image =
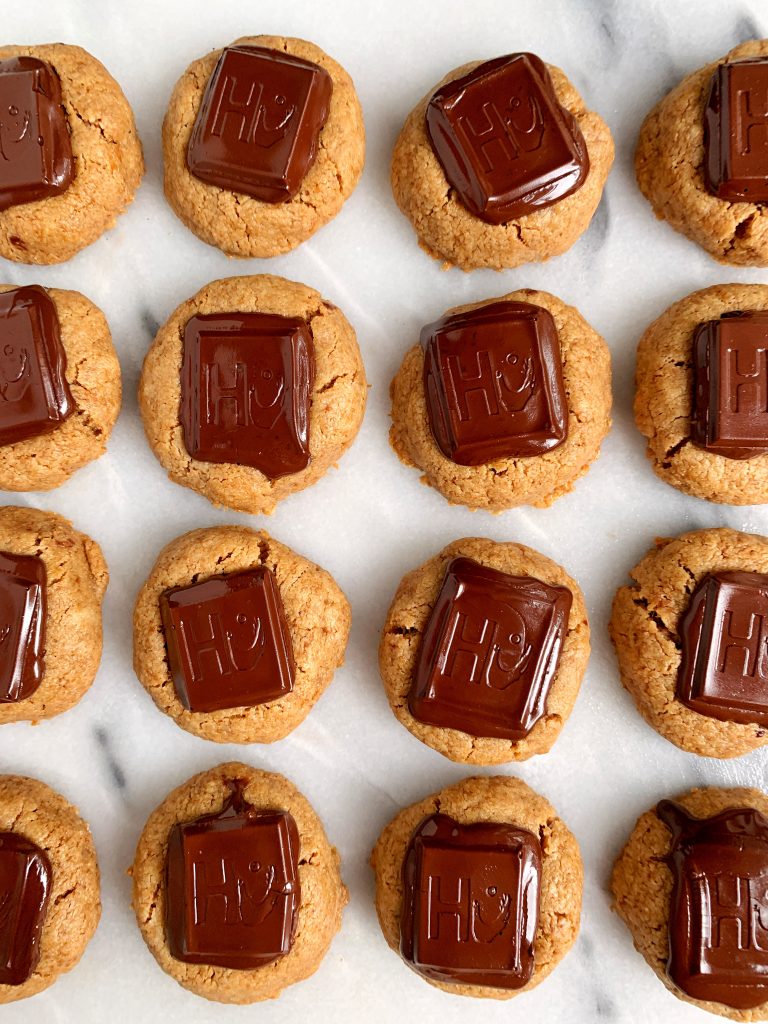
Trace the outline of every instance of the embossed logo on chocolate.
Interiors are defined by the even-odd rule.
[[[208,712],[228,708],[253,706],[281,698],[292,690],[295,672],[292,645],[280,593],[273,573],[265,566],[166,590],[159,598],[170,667],[177,695],[184,707],[194,712]]]
[[[244,783],[232,782],[233,792],[220,813],[173,826],[170,833],[166,869],[166,933],[171,956],[188,963],[206,964],[238,969],[250,969],[266,965],[291,951],[297,925],[300,894],[298,867],[300,841],[295,821],[289,813],[261,810],[250,805],[243,796]]]
[[[43,679],[47,604],[45,564],[40,557],[20,555],[8,552],[0,552],[0,703],[14,703],[33,695]]]
[[[490,224],[501,224],[556,203],[581,187],[589,172],[589,159],[585,142],[575,118],[559,103],[546,65],[532,53],[518,53],[485,62],[466,75],[436,90],[426,109],[426,126],[429,139],[450,184],[471,213]]]
[[[675,877],[670,905],[668,974],[673,982],[692,998],[722,1003],[744,1011],[768,1000],[768,819],[752,808],[732,808],[709,818],[697,819],[672,801],[662,801],[657,808],[658,817],[673,832],[668,862]]]
[[[410,711],[418,721],[444,728],[454,728],[475,736],[519,739],[526,736],[545,712],[548,693],[558,665],[567,630],[572,594],[567,588],[552,586],[531,577],[518,577],[489,568],[467,558],[455,558],[448,564],[443,585],[424,631],[408,702]]]
[[[320,133],[327,119],[333,86],[331,76],[318,65],[284,52],[253,46],[233,46],[223,51],[208,83],[191,135],[187,153],[187,165],[192,174],[204,181],[224,189],[245,193],[265,202],[277,203],[289,200],[297,193],[316,157]]]
[[[534,971],[534,943],[539,913],[541,867],[541,847],[538,839],[530,832],[503,823],[461,824],[443,813],[427,817],[412,835],[403,864],[403,906],[401,918],[401,954],[418,972],[434,980],[515,989],[526,985]]]
[[[51,64],[33,57],[21,56],[0,61],[0,210],[60,194],[72,183],[74,168],[67,115],[61,102],[61,84]]]
[[[554,449],[567,438],[568,414],[557,329],[551,314],[541,307],[524,302],[498,301],[462,313],[450,314],[422,328],[421,341],[424,352],[423,383],[430,426],[437,445],[446,457],[460,465],[481,465],[504,457],[529,457]]]
[[[705,112],[704,127],[705,153],[704,172],[707,189],[718,197],[733,202],[768,202],[768,58],[750,58],[720,65],[713,76]]]
[[[12,832],[0,833],[0,985],[22,985],[31,975],[38,963],[40,954],[40,937],[47,913],[52,882],[52,870],[48,856],[41,848],[23,836]]]
[[[272,479],[302,471],[310,462],[309,421],[315,372],[313,340],[309,324],[303,319],[267,314],[235,312],[194,316],[186,323],[181,381],[180,420],[188,453],[199,461],[253,466]]]

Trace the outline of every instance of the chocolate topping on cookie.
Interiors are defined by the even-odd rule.
[[[47,912],[52,882],[52,868],[47,854],[37,845],[18,833],[0,832],[0,985],[24,985],[36,967],[40,956],[40,936]]]
[[[706,186],[711,193],[730,202],[768,202],[768,58],[749,58],[720,64],[713,76],[705,111],[704,126],[705,157],[704,172]]]
[[[469,73],[439,88],[426,107],[427,134],[448,180],[470,212],[489,224],[502,224],[558,202],[581,187],[589,172],[589,158],[583,135],[573,115],[559,103],[547,66],[532,53],[517,53],[485,62]]]
[[[8,552],[0,552],[0,704],[15,703],[28,697],[38,689],[43,678],[46,629],[46,567],[41,557],[26,556]]]
[[[424,819],[411,837],[402,867],[403,901],[400,925],[402,957],[421,975],[436,981],[510,989],[523,988],[534,972],[534,944],[539,918],[542,854],[540,842],[532,833],[509,824],[490,822],[462,825],[449,816],[437,813]]]
[[[533,577],[515,576],[485,566],[462,556],[448,563],[444,582],[426,626],[408,700],[409,709],[416,720],[439,727],[458,729],[470,735],[518,740],[526,736],[545,713],[547,697],[557,669],[567,629],[573,594],[567,588],[549,585]]]
[[[331,76],[318,65],[286,52],[255,46],[239,45],[224,49],[208,82],[190,138],[187,154],[187,166],[194,176],[219,188],[247,194],[267,203],[283,203],[296,195],[317,154],[320,133],[328,117],[333,86]]]

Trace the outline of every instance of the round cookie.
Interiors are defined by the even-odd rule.
[[[213,502],[243,512],[270,514],[281,499],[312,484],[334,465],[354,440],[363,418],[368,387],[355,332],[340,310],[307,286],[268,274],[226,279],[211,282],[176,309],[159,331],[145,359],[139,386],[139,404],[148,441],[171,479],[203,494]],[[304,319],[312,339],[315,369],[308,422],[309,440],[309,462],[303,470],[272,479],[253,466],[199,461],[188,454],[180,421],[181,383],[185,325],[194,316],[231,312],[260,313]]]
[[[653,808],[641,815],[614,867],[611,879],[613,907],[628,927],[635,946],[660,980],[677,998],[710,1012],[737,1021],[753,1022],[768,1019],[768,1001],[749,1009],[738,1009],[720,1002],[693,998],[676,985],[666,970],[670,951],[669,929],[675,875],[668,860],[672,851],[673,837],[670,829]],[[734,808],[752,808],[764,815],[768,815],[768,797],[758,789],[709,787],[691,790],[673,800],[693,818],[708,818]]]
[[[694,332],[699,325],[737,311],[768,310],[768,288],[764,285],[722,284],[697,291],[675,303],[649,326],[638,345],[636,376],[635,417],[638,427],[648,440],[647,454],[657,475],[683,492],[712,501],[737,505],[768,503],[768,452],[749,458],[734,458],[707,449],[692,441],[695,387],[694,378]]]
[[[401,810],[382,832],[373,850],[370,861],[376,880],[376,908],[381,928],[388,945],[400,953],[402,915],[404,900],[403,863],[413,835],[426,818],[436,814],[445,815],[461,825],[472,825],[485,822],[508,824],[531,833],[541,844],[540,908],[533,946],[533,974],[523,987],[514,989],[441,981],[421,975],[431,984],[451,994],[485,998],[506,999],[534,987],[544,980],[570,949],[578,935],[582,895],[583,869],[577,841],[548,801],[518,779],[506,776],[467,778]]]
[[[523,288],[497,299],[456,307],[446,315],[465,313],[501,302],[519,302],[538,306],[551,313],[559,338],[567,436],[557,447],[529,457],[500,457],[481,465],[460,465],[441,452],[432,431],[423,381],[425,357],[420,344],[408,350],[391,386],[391,417],[390,444],[402,462],[423,471],[422,480],[442,493],[450,503],[497,512],[524,504],[546,507],[571,490],[576,480],[586,473],[611,425],[611,378],[610,353],[604,341],[575,309],[549,293]]]
[[[0,1003],[7,1003],[31,996],[46,989],[78,963],[99,922],[101,910],[98,867],[95,848],[88,825],[69,802],[42,782],[22,776],[0,775],[0,847],[10,861],[9,848],[14,849],[20,858],[32,856],[33,864],[23,888],[22,907],[40,909],[41,901],[36,879],[47,871],[49,882],[47,903],[36,941],[39,958],[26,979],[17,983],[0,983]],[[19,963],[20,976],[24,974],[25,966]],[[9,863],[7,878],[13,878]],[[14,898],[5,893],[5,899]]]
[[[303,795],[283,776],[259,770],[238,762],[230,762],[196,775],[172,791],[151,814],[139,839],[132,869],[133,885],[133,906],[139,928],[149,948],[161,968],[185,988],[202,997],[224,1003],[244,1004],[278,997],[283,989],[314,974],[341,925],[342,912],[349,896],[341,878],[337,851],[328,841],[319,818]],[[166,916],[169,912],[166,868],[171,830],[178,824],[222,813],[232,798],[234,786],[241,800],[260,812],[288,812],[298,829],[297,872],[300,891],[296,928],[290,951],[257,969],[233,969],[208,963],[188,963],[171,955],[166,930]]]
[[[159,555],[138,596],[133,618],[134,670],[158,708],[185,730],[209,740],[230,743],[274,742],[286,736],[302,722],[331,681],[337,667],[342,666],[351,622],[350,607],[343,593],[328,572],[271,538],[267,533],[236,525],[196,529],[172,541]],[[285,631],[295,667],[292,689],[264,702],[250,706],[239,705],[208,711],[189,710],[181,700],[169,659],[167,634],[161,609],[161,594],[172,588],[184,588],[209,579],[223,578],[265,566],[274,578],[284,616]],[[236,667],[249,668],[244,655],[237,650],[232,660]],[[211,687],[221,686],[223,678],[218,675],[211,680]],[[223,622],[227,607],[219,605],[219,614]],[[229,680],[237,674],[227,662]],[[250,633],[246,635],[244,648],[251,639]],[[196,637],[203,647],[204,635]]]
[[[613,161],[614,147],[609,128],[599,115],[586,109],[582,98],[560,69],[546,64],[558,101],[574,119],[586,145],[590,169],[579,188],[552,205],[515,217],[506,223],[488,223],[469,210],[450,183],[430,141],[426,123],[427,109],[435,92],[479,67],[484,62],[476,61],[453,70],[417,104],[406,120],[395,145],[391,166],[391,183],[395,201],[414,227],[421,247],[431,256],[466,271],[482,267],[499,270],[547,260],[568,250],[586,230],[597,207]],[[532,109],[541,102],[531,99]],[[483,125],[481,112],[475,120]]]
[[[729,200],[709,192],[705,178],[705,112],[713,77],[721,63],[768,56],[768,40],[751,40],[737,46],[720,59],[688,75],[651,110],[641,126],[635,157],[635,168],[638,186],[652,206],[657,217],[701,246],[719,262],[738,265],[768,266],[768,217],[765,204]]]
[[[65,261],[96,240],[112,226],[131,201],[144,173],[142,150],[131,109],[120,87],[99,61],[78,46],[56,43],[36,46],[0,46],[0,61],[29,56],[50,64],[58,78],[72,153],[73,177],[70,184],[58,194],[0,209],[0,256],[18,262],[34,264],[51,264]]]
[[[0,704],[0,723],[24,720],[34,722],[57,715],[75,705],[90,687],[99,666],[102,648],[101,605],[108,581],[108,570],[100,547],[94,540],[73,528],[70,522],[60,515],[31,508],[7,506],[0,508],[0,554],[24,557],[27,567],[39,558],[45,569],[45,616],[34,615],[34,622],[44,621],[43,643],[35,658],[31,641],[25,660],[25,677],[30,680],[34,673],[32,661],[42,670],[39,683],[29,694]],[[20,590],[17,582],[18,572],[2,556],[0,581],[9,580],[5,597],[9,607],[23,608],[19,601],[28,600],[26,588]],[[4,671],[6,684],[11,666],[6,665]],[[34,625],[27,634],[34,633]]]
[[[513,543],[500,543],[478,538],[465,538],[454,542],[403,578],[390,607],[380,640],[379,668],[389,703],[396,717],[419,740],[454,761],[476,765],[500,764],[524,759],[549,750],[559,734],[575,703],[590,651],[590,633],[583,596],[576,582],[556,563],[528,547]],[[551,586],[568,588],[573,595],[559,657],[540,715],[526,734],[518,739],[474,735],[467,731],[426,723],[415,718],[407,700],[415,678],[426,627],[432,616],[450,563],[457,558],[469,558],[480,564],[516,577],[531,577]],[[478,637],[478,631],[474,622],[468,629],[470,639]],[[521,630],[524,639],[517,644],[521,654],[526,634]],[[500,718],[499,707],[494,705],[493,717]],[[476,706],[480,704],[476,697],[471,701]],[[519,678],[516,687],[524,684]],[[535,651],[533,661],[540,655]]]
[[[326,119],[319,133],[314,159],[302,180],[298,192],[283,202],[265,201],[243,191],[222,188],[191,173],[188,162],[189,145],[207,85],[223,53],[229,50],[216,50],[193,62],[175,85],[163,125],[164,185],[166,198],[177,216],[202,240],[235,257],[270,257],[292,250],[336,216],[358,182],[364,165],[365,135],[361,107],[349,73],[313,43],[293,38],[262,35],[239,38],[231,47],[258,47],[282,52],[317,66],[330,76],[332,86]],[[270,121],[277,118],[281,108],[268,112]]]

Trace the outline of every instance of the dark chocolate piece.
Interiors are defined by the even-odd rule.
[[[421,722],[439,727],[457,729],[474,736],[519,739],[525,737],[546,712],[546,700],[558,665],[567,631],[572,594],[566,587],[551,586],[533,577],[517,577],[482,565],[468,558],[455,558],[448,564],[444,582],[425,628],[408,702],[412,716]]]
[[[205,182],[224,189],[247,194],[267,203],[280,203],[291,199],[298,193],[305,177],[316,158],[320,133],[328,117],[333,86],[331,76],[320,66],[291,54],[262,47],[238,45],[224,49],[208,82],[191,135],[187,153],[187,164],[191,173]]]
[[[8,552],[0,552],[0,704],[17,702],[29,697],[38,689],[43,678],[46,629],[47,593],[45,564],[41,557],[20,555]]]
[[[202,582],[167,590],[159,597],[169,662],[177,695],[185,708],[194,712],[207,712],[229,708],[254,706],[281,698],[292,690],[295,673],[292,645],[279,589],[272,571],[264,565],[231,575],[214,576]]]
[[[768,201],[768,58],[749,58],[721,64],[714,73],[705,110],[704,125],[704,174],[706,186],[710,193],[730,202],[745,202],[758,203]]]
[[[290,812],[254,808],[244,797],[245,782],[232,780],[232,792],[220,812],[172,826],[169,836],[166,869],[166,935],[171,956],[183,962],[246,970],[261,967],[290,952],[296,932],[300,902],[299,857],[300,841],[297,826]]]
[[[0,61],[0,211],[16,205],[43,199],[62,194],[74,179],[74,166],[67,114],[62,104],[61,85],[55,70],[50,64],[35,57],[19,56]]]
[[[696,712],[715,719],[768,726],[768,575],[741,571],[710,573],[696,586],[685,614],[681,617],[679,630],[682,646],[682,657],[676,691],[677,699]]]
[[[502,458],[531,457],[553,449],[564,442],[568,433],[568,411],[557,328],[549,311],[525,302],[497,301],[463,313],[450,314],[422,328],[421,341],[424,352],[423,382],[430,426],[437,445],[446,457],[461,465],[480,465]]]
[[[534,944],[539,915],[542,854],[539,839],[528,831],[503,823],[490,822],[462,825],[445,814],[435,814],[422,821],[410,840],[403,864],[403,902],[401,918],[401,955],[417,972],[435,981],[509,989],[520,989],[530,980],[534,969]]]
[[[559,103],[548,69],[538,57],[529,53],[516,53],[482,63],[472,71],[436,90],[426,109],[426,127],[430,142],[449,182],[471,213],[489,224],[502,224],[557,203],[583,186],[590,168],[586,144],[575,117]]]
[[[52,883],[52,868],[47,854],[34,843],[18,833],[0,832],[0,984],[18,986],[27,981],[37,965],[40,957],[40,937],[47,913]]]
[[[731,808],[711,817],[697,819],[677,804],[665,799],[656,808],[659,819],[673,832],[668,862],[674,878],[670,903],[668,976],[684,993],[694,999],[717,1002],[736,1009],[747,1010],[768,1000],[768,819],[752,808]]]
[[[194,316],[186,323],[181,381],[180,419],[187,451],[196,461],[250,465],[273,479],[305,470],[310,461],[309,421],[315,372],[314,349],[311,328],[305,319],[268,314],[235,312]]]

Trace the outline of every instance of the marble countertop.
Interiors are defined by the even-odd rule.
[[[277,5],[245,0],[132,0],[3,0],[1,33],[7,43],[76,42],[100,58],[119,80],[135,110],[149,170],[133,206],[110,234],[61,268],[3,267],[1,280],[80,289],[103,308],[111,325],[124,376],[125,404],[107,455],[51,494],[6,495],[4,500],[57,510],[102,542],[112,575],[105,605],[105,652],[97,680],[79,707],[40,726],[6,725],[0,737],[0,770],[36,775],[77,803],[93,829],[102,868],[104,912],[100,926],[80,965],[41,996],[2,1009],[3,1022],[128,1022],[203,1024],[257,1019],[266,1023],[423,1020],[500,1022],[520,1017],[555,1024],[704,1021],[704,1014],[675,1000],[653,976],[610,907],[606,886],[610,866],[639,813],[661,798],[697,784],[767,786],[768,749],[725,764],[680,752],[646,725],[621,687],[605,628],[613,592],[655,537],[718,524],[768,534],[768,509],[718,507],[679,494],[653,477],[631,415],[634,350],[640,333],[668,304],[696,288],[724,281],[768,282],[768,272],[723,268],[655,218],[636,188],[630,161],[641,117],[679,78],[745,39],[768,35],[768,11],[760,0],[449,0],[439,3],[284,0]],[[402,806],[467,774],[408,735],[390,713],[375,667],[378,630],[401,574],[463,534],[528,543],[565,565],[585,590],[594,634],[592,659],[575,710],[551,753],[503,770],[520,776],[551,799],[581,842],[586,872],[582,931],[576,947],[542,986],[509,1004],[462,1000],[428,987],[388,950],[377,925],[368,855],[381,827]],[[315,487],[284,502],[267,522],[215,509],[202,498],[169,482],[146,445],[134,399],[139,369],[155,330],[177,304],[214,277],[271,271],[313,285],[343,309],[357,330],[372,388],[364,429],[349,455]],[[206,1002],[182,990],[157,967],[134,925],[127,872],[142,823],[169,790],[195,772],[232,757],[285,773],[307,794],[339,848],[351,899],[341,931],[316,976],[251,1011]],[[579,307],[611,345],[615,375],[614,427],[600,458],[576,489],[547,510],[521,509],[498,516],[451,507],[395,459],[387,444],[389,381],[420,327],[454,304],[489,298],[521,286],[546,288]],[[504,273],[444,271],[422,253],[390,194],[387,168],[394,139],[410,107],[448,70],[464,62],[525,48],[564,68],[588,102],[608,120],[617,142],[617,161],[590,231],[569,253],[549,264]],[[354,621],[347,662],[304,725],[271,747],[218,746],[185,734],[157,710],[132,674],[131,611],[135,595],[161,546],[188,528],[228,522],[255,523],[330,570],[351,599]],[[274,260],[234,262],[198,241],[178,222],[162,199],[159,130],[174,81],[192,59],[245,33],[301,35],[317,42],[349,69],[358,87],[367,123],[368,155],[363,181],[338,218],[296,252]]]

